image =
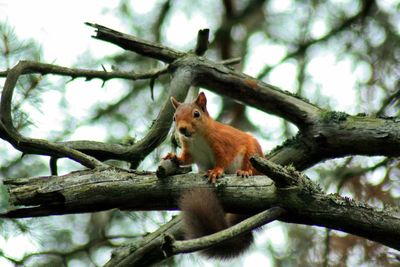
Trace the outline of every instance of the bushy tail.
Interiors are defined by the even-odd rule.
[[[225,214],[221,205],[215,193],[209,189],[201,188],[197,188],[184,193],[180,199],[178,204],[183,213],[183,228],[185,239],[192,239],[215,233],[231,226],[245,219],[247,216],[235,214]],[[229,259],[238,256],[250,247],[253,241],[253,234],[250,232],[225,241],[208,249],[201,251],[201,253],[210,258]]]

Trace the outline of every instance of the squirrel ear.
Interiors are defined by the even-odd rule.
[[[176,109],[182,104],[178,101],[177,101],[172,95],[170,99],[172,104],[175,109]]]
[[[195,101],[196,104],[205,112],[206,110],[207,100],[205,95],[204,92],[201,92],[198,96],[196,100]]]

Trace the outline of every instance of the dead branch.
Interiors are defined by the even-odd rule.
[[[187,174],[174,176],[160,180],[152,173],[131,172],[117,169],[108,169],[104,170],[90,170],[75,172],[61,176],[11,179],[3,182],[9,187],[10,205],[20,207],[2,215],[3,218],[16,218],[65,214],[97,211],[118,208],[124,210],[173,210],[177,209],[176,201],[183,192],[191,188],[198,187],[212,188],[200,174]],[[270,171],[279,177],[284,177],[292,182],[281,187],[275,187],[274,183],[269,178],[261,176],[246,178],[231,176],[221,178],[215,190],[226,211],[236,213],[256,213],[277,206],[287,210],[287,214],[282,216],[279,220],[294,223],[321,226],[342,231],[360,236],[386,245],[392,248],[400,250],[400,218],[393,210],[380,210],[369,205],[336,195],[326,195],[312,182],[305,176],[291,168],[283,170],[271,163]],[[263,170],[264,159],[253,159],[259,163],[258,167]]]
[[[116,79],[137,80],[150,79],[166,73],[167,73],[167,68],[154,69],[144,73],[136,73],[132,71],[105,71],[91,70],[76,68],[69,68],[56,65],[30,61],[22,61],[25,66],[20,74],[33,74],[37,73],[43,75],[52,74],[71,77],[72,79],[79,78],[85,78],[86,80],[90,80],[96,78],[106,81],[112,79]],[[7,77],[9,70],[5,71],[0,71],[0,77]]]

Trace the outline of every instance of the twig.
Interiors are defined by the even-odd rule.
[[[195,54],[199,56],[205,55],[204,54],[208,48],[209,29],[201,29],[203,30],[199,30],[197,38],[196,46],[194,50]]]
[[[137,80],[150,79],[154,77],[158,77],[159,75],[167,73],[167,66],[160,69],[156,69],[143,73],[138,73],[122,71],[106,71],[104,68],[102,71],[82,69],[78,68],[70,68],[49,64],[37,62],[27,61],[22,61],[26,65],[21,74],[28,74],[39,73],[43,75],[50,74],[55,74],[63,76],[68,76],[73,79],[81,77],[90,80],[96,78],[106,81],[112,79],[118,79]],[[10,70],[0,71],[0,77],[6,77]]]
[[[302,44],[300,44],[296,50],[288,54],[277,63],[273,66],[266,66],[260,72],[257,76],[258,79],[262,79],[275,67],[281,64],[287,60],[298,56],[305,53],[309,47],[315,44],[320,43],[327,41],[338,34],[342,32],[348,28],[359,19],[364,19],[368,14],[373,6],[375,1],[368,0],[363,2],[363,6],[360,12],[349,18],[344,21],[337,26],[325,35],[317,39],[310,40]]]
[[[271,161],[265,159],[258,156],[253,156],[250,160],[253,166],[259,171],[263,173],[273,180],[275,184],[278,188],[284,188],[292,186],[298,185],[299,181],[298,177],[302,174],[298,172],[293,168],[286,167],[276,164]]]
[[[156,42],[160,42],[161,38],[161,32],[163,27],[162,27],[167,17],[167,15],[170,10],[171,5],[170,0],[166,0],[162,5],[160,9],[160,12],[153,26],[152,27],[154,34]]]

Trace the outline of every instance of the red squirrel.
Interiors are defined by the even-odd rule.
[[[181,103],[171,96],[172,105],[175,109],[174,119],[180,142],[182,146],[181,152],[178,156],[171,152],[163,158],[173,160],[180,165],[188,165],[194,163],[198,166],[199,171],[206,171],[205,175],[212,184],[225,173],[246,177],[259,173],[253,168],[249,160],[252,155],[262,155],[261,147],[256,139],[251,135],[228,125],[223,124],[212,119],[207,110],[207,100],[205,95],[202,91],[193,103]],[[235,224],[249,216],[244,215],[224,213],[223,209],[215,193],[211,190],[197,188],[184,193],[178,202],[179,207],[183,212],[183,227],[186,240],[196,238],[223,230]],[[237,256],[243,252],[251,245],[253,238],[252,233],[248,233],[223,242],[216,246],[202,251],[208,257],[227,259]]]

